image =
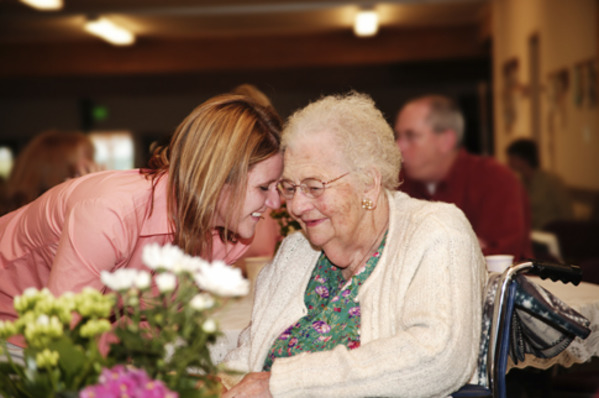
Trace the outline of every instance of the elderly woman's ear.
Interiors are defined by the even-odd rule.
[[[379,201],[379,198],[382,192],[382,179],[381,174],[378,169],[373,168],[369,168],[365,173],[363,192],[362,207],[367,210],[371,210],[375,208]]]

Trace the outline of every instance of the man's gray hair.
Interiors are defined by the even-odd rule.
[[[449,130],[455,131],[458,145],[463,141],[465,126],[465,122],[463,114],[457,103],[452,99],[448,97],[440,95],[428,95],[421,97],[409,102],[422,102],[428,105],[429,111],[426,121],[431,127],[434,132],[439,133]]]

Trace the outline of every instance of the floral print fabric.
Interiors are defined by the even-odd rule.
[[[303,352],[328,351],[341,344],[351,350],[360,346],[360,305],[357,299],[359,288],[374,270],[384,248],[387,232],[382,241],[375,253],[368,259],[360,271],[346,281],[342,275],[342,270],[331,263],[323,252],[320,257],[313,271],[305,293],[304,301],[308,311],[307,315],[302,318],[285,330],[274,342],[265,361],[263,371],[270,371],[275,358],[293,356]]]

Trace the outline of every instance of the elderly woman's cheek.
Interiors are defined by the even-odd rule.
[[[357,211],[357,207],[352,202],[353,197],[350,192],[340,192],[340,195],[339,195],[329,202],[323,204],[323,209],[322,209],[324,213],[336,216],[341,215],[345,218],[351,218]]]

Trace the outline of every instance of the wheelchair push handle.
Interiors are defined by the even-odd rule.
[[[533,260],[528,260],[532,263],[532,267],[528,271],[529,274],[537,275],[542,279],[546,279],[548,278],[555,282],[559,280],[565,284],[569,282],[576,286],[579,284],[582,279],[582,269],[577,265],[565,264],[545,261]]]

